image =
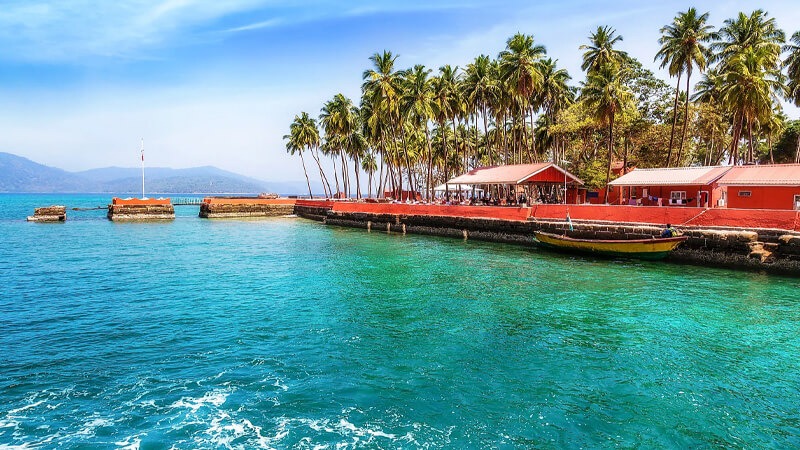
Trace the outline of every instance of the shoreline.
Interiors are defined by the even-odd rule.
[[[438,215],[442,207],[431,206],[431,215],[410,213],[405,206],[417,206],[417,212],[429,205],[382,204],[378,213],[370,204],[363,203],[299,200],[295,206],[295,215],[331,225],[393,233],[405,233],[478,240],[529,246],[537,246],[533,232],[538,231],[561,234],[569,230],[570,222],[564,219],[528,217],[524,220],[507,217],[469,217],[462,215]],[[689,239],[667,257],[666,261],[679,264],[706,265],[739,270],[758,271],[779,275],[800,276],[800,231],[775,228],[734,227],[709,224],[705,225],[680,225],[679,228]],[[653,223],[635,222],[624,223],[583,219],[572,216],[570,236],[592,239],[636,239],[658,236],[664,227]],[[495,208],[500,216],[522,217],[528,208]]]

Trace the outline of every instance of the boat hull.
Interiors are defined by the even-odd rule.
[[[565,251],[614,257],[622,257],[652,260],[658,260],[664,258],[681,243],[686,240],[687,236],[630,240],[600,240],[578,239],[541,232],[534,232],[536,238],[542,246],[558,250]]]

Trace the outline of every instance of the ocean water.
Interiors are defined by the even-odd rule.
[[[0,448],[543,448],[799,448],[800,440],[800,279],[691,266],[566,256],[523,247],[330,227],[304,219],[210,220],[197,218],[198,207],[176,207],[177,220],[167,223],[111,223],[101,211],[69,211],[66,224],[25,223],[35,207],[57,203],[79,208],[108,204],[107,196],[0,195]]]

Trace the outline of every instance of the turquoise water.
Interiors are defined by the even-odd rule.
[[[107,222],[103,211],[69,212],[66,224],[36,224],[23,222],[37,205],[98,206],[109,202],[102,196],[0,195],[0,447],[173,448],[797,448],[800,444],[800,280],[698,267],[565,256],[514,246],[337,228],[295,218],[252,220],[208,220],[196,218],[198,207],[178,207],[174,222],[128,224]]]

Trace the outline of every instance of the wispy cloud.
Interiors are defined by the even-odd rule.
[[[195,0],[167,0],[159,2],[140,0],[119,0],[111,2],[94,2],[87,0],[68,2],[33,2],[22,0],[13,0],[4,5],[0,14],[0,45],[5,51],[4,59],[52,62],[68,62],[84,58],[113,56],[120,57],[140,56],[144,51],[160,45],[179,44],[191,39],[191,32],[195,28],[233,14],[240,14],[263,6],[265,2],[257,0],[229,0],[218,2]]]
[[[270,28],[283,24],[285,21],[278,18],[274,18],[246,25],[228,29],[227,32],[239,32]]]

